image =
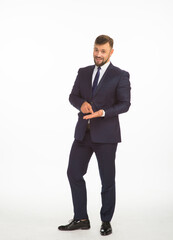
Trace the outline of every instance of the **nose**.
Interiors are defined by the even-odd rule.
[[[101,52],[99,50],[96,55],[97,57],[101,57]]]

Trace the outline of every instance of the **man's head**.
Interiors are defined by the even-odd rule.
[[[106,35],[101,35],[97,37],[94,44],[94,49],[93,53],[94,61],[97,66],[101,66],[110,61],[110,58],[114,50],[113,49],[113,39]]]

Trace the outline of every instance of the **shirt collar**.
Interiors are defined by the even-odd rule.
[[[110,61],[101,66],[101,70],[106,71],[106,70],[110,64]],[[95,65],[95,69],[97,69],[99,67]]]

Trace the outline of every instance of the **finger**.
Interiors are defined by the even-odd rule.
[[[88,106],[86,106],[84,111],[86,112],[84,113],[90,113]]]
[[[91,111],[92,115],[94,112],[91,106]]]
[[[87,115],[83,117],[83,119],[88,120],[89,119],[89,115]],[[91,114],[90,113],[90,115],[91,115]]]
[[[86,120],[93,118],[89,115],[85,116],[82,118]]]
[[[94,113],[92,108],[91,105],[88,105],[88,111],[93,114]]]
[[[95,113],[91,114],[90,114],[83,117],[83,119],[87,119],[85,120],[91,119],[97,117]]]

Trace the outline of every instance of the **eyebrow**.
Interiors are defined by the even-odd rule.
[[[102,49],[99,51],[106,51],[106,49]],[[96,48],[95,46],[94,49],[98,50],[97,46]]]

